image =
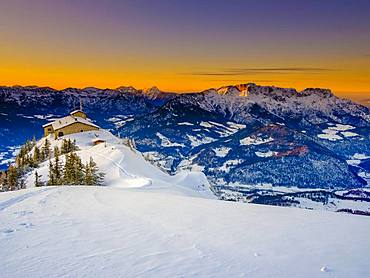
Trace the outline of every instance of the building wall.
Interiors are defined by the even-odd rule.
[[[71,112],[72,117],[73,116],[80,117],[86,119],[87,117],[85,113],[81,111],[78,111],[72,114]]]
[[[53,134],[54,132],[54,131],[51,125],[50,126],[44,127],[44,137],[48,136],[49,134]]]
[[[70,125],[69,125],[57,130],[54,132],[55,136],[55,140],[56,139],[60,137],[58,133],[63,132],[63,134],[62,136],[70,134],[88,131],[98,130],[99,128],[84,124],[80,123],[74,123]]]

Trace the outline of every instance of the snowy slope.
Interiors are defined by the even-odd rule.
[[[1,277],[77,277],[370,277],[369,257],[370,243],[367,236],[370,229],[370,218],[336,213],[235,203],[170,194],[166,190],[146,191],[141,188],[85,187],[57,187],[35,188],[0,194],[0,247]]]
[[[54,140],[51,136],[47,137],[51,144],[52,149],[56,146],[61,147],[62,139],[68,139],[75,140],[80,150],[76,152],[81,158],[83,163],[88,162],[91,156],[97,164],[101,172],[105,173],[104,181],[104,185],[113,187],[134,188],[143,188],[143,190],[159,190],[192,196],[198,196],[210,198],[215,198],[213,194],[210,190],[210,186],[204,174],[200,172],[183,171],[173,176],[168,175],[144,159],[140,152],[131,149],[125,145],[123,140],[116,137],[106,130],[99,130],[68,135],[63,137],[59,140]],[[46,182],[48,178],[48,168],[49,162],[45,161],[40,167],[28,174],[26,181],[27,187],[33,187],[34,183],[35,171],[42,175],[41,180]],[[92,140],[98,138],[103,140],[107,143],[93,146]],[[40,148],[43,145],[45,137],[37,143]],[[64,155],[60,159],[64,162]]]

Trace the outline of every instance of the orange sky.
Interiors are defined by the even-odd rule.
[[[156,86],[165,91],[185,92],[198,91],[212,87],[249,82],[301,89],[308,87],[319,87],[330,88],[338,95],[356,99],[370,98],[370,21],[367,17],[366,2],[349,6],[340,0],[335,7],[318,2],[314,5],[299,4],[305,12],[289,11],[273,2],[260,8],[260,1],[248,1],[248,8],[263,9],[265,21],[259,21],[259,16],[254,14],[247,16],[239,10],[245,6],[245,1],[237,1],[234,6],[226,6],[224,1],[175,3],[161,0],[152,5],[145,1],[129,2],[71,1],[15,1],[5,0],[0,3],[0,33],[2,40],[0,47],[0,85],[37,85],[57,88],[94,86],[104,88],[112,88],[131,85],[137,88]],[[215,13],[223,13],[223,20],[206,16],[200,10],[203,5]],[[317,12],[327,10],[332,12],[323,15]],[[273,20],[269,16],[281,13]]]

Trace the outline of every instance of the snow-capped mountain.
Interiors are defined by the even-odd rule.
[[[315,89],[307,89],[299,93],[292,89],[285,89],[249,84],[245,86],[232,86],[209,90],[201,93],[178,96],[150,114],[139,117],[119,128],[121,132],[135,138],[139,148],[145,151],[167,169],[173,171],[186,167],[202,169],[212,179],[214,184],[226,183],[257,184],[268,183],[272,185],[327,188],[336,187],[357,187],[366,184],[359,174],[366,178],[367,168],[358,167],[363,161],[354,166],[351,162],[356,154],[370,154],[369,139],[370,130],[369,109],[353,102],[335,97],[329,90]]]
[[[53,118],[63,115],[79,105],[80,98],[87,114],[100,126],[124,137],[134,138],[138,149],[145,153],[146,157],[170,173],[175,173],[183,169],[203,170],[213,186],[230,184],[251,185],[271,184],[275,186],[314,188],[351,188],[364,186],[369,179],[370,135],[370,113],[368,108],[348,100],[339,98],[326,89],[307,89],[299,92],[295,90],[266,86],[259,86],[251,83],[234,86],[228,86],[196,93],[179,95],[161,92],[156,87],[146,90],[137,90],[132,87],[121,87],[114,90],[93,88],[77,89],[70,88],[60,91],[48,88],[28,87],[0,87],[0,111],[1,131],[0,138],[3,161],[7,162],[15,147],[34,134],[39,138],[42,133],[40,126]]]

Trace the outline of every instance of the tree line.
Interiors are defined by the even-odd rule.
[[[32,141],[28,140],[20,149],[18,154],[15,159],[15,163],[11,164],[6,171],[0,172],[0,183],[2,191],[11,191],[25,188],[25,175],[37,167],[42,163],[49,160],[49,177],[46,183],[41,180],[41,176],[35,170],[35,187],[47,185],[102,185],[104,174],[99,172],[99,169],[91,157],[88,162],[83,164],[79,156],[74,152],[78,150],[75,140],[63,139],[61,148],[55,147],[52,151],[50,141],[46,138],[42,146],[37,145],[34,137]],[[65,154],[65,163],[62,163],[60,156]]]
[[[94,160],[90,157],[89,161],[83,164],[80,157],[73,151],[65,155],[65,161],[63,164],[60,159],[60,152],[57,146],[54,150],[54,161],[49,160],[49,167],[48,180],[46,185],[50,186],[63,185],[96,185],[94,186],[102,185],[104,177],[104,174],[100,172],[98,167]],[[35,175],[35,186],[37,187],[45,185],[40,179],[41,177],[36,170]]]

